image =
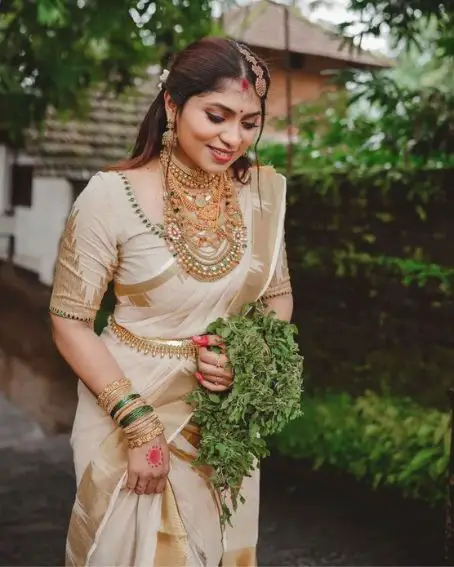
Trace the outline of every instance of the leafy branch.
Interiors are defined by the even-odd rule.
[[[99,0],[65,2],[61,0],[4,0],[0,5],[0,42],[2,53],[0,65],[0,130],[6,131],[9,137],[19,139],[25,128],[41,124],[49,108],[53,108],[80,116],[87,106],[91,89],[95,87],[119,93],[134,85],[136,78],[144,77],[148,66],[160,63],[167,54],[208,33],[213,29],[210,0],[191,2],[183,0]]]
[[[221,505],[221,525],[229,522],[231,517],[230,502],[234,511],[243,500],[241,493],[241,485],[244,477],[250,476],[258,460],[268,455],[266,437],[281,430],[287,422],[300,415],[300,400],[302,389],[302,359],[295,339],[296,327],[276,318],[274,313],[267,315],[261,303],[244,305],[239,314],[226,319],[218,319],[208,327],[207,332],[221,336],[224,340],[235,378],[233,388],[228,392],[221,394],[211,393],[200,386],[188,397],[188,402],[194,405],[194,421],[200,428],[201,439],[199,453],[193,465],[210,467],[212,471],[211,482],[220,495]]]

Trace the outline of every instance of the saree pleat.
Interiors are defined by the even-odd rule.
[[[121,433],[96,405],[96,400],[83,384],[79,384],[79,401],[72,437],[78,487],[67,538],[66,564],[73,566],[200,566],[252,566],[256,564],[255,549],[258,536],[259,469],[243,481],[242,491],[247,503],[239,506],[232,519],[233,526],[221,532],[218,503],[209,481],[209,470],[196,470],[192,465],[198,447],[198,430],[191,422],[192,409],[184,399],[198,385],[193,374],[197,366],[193,360],[158,359],[135,352],[122,343],[106,328],[101,337],[137,390],[152,404],[164,426],[171,453],[171,467],[164,495],[137,495],[126,490],[127,448]],[[202,333],[214,318],[237,312],[243,303],[257,300],[264,292],[273,274],[282,240],[285,205],[285,180],[271,169],[261,168],[259,197],[257,179],[253,174],[250,190],[244,189],[240,202],[249,231],[250,243],[242,262],[229,276],[210,284],[188,280],[176,274],[173,264],[159,275],[119,281],[115,286],[123,293],[140,294],[146,307],[138,307],[134,300],[116,307],[115,319],[137,335],[167,338],[183,338]]]
[[[157,540],[154,567],[183,567],[188,564],[189,554],[188,536],[183,524],[177,505],[175,496],[170,482],[168,482],[162,499],[161,518],[160,528],[157,535]]]

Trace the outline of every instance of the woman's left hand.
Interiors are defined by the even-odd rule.
[[[198,346],[198,371],[195,375],[200,384],[212,392],[223,392],[229,389],[233,383],[233,375],[231,366],[228,358],[225,353],[225,347],[222,338],[216,335],[204,335],[192,337],[193,342]],[[217,353],[207,348],[212,346],[217,346],[221,348],[221,353]]]

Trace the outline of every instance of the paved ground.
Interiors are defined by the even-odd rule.
[[[406,503],[393,495],[375,493],[348,480],[324,473],[313,474],[305,464],[272,457],[263,466],[260,562],[263,566],[359,565],[442,565],[443,519],[441,511],[431,511],[423,506]],[[10,407],[0,396],[0,566],[49,566],[62,565],[66,527],[73,498],[74,486],[70,452],[66,435],[46,438],[37,425],[26,421],[20,412]]]

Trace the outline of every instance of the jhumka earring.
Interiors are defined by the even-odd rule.
[[[162,143],[166,148],[170,150],[175,141],[174,119],[170,118],[169,117],[167,124],[167,128],[162,137]]]

